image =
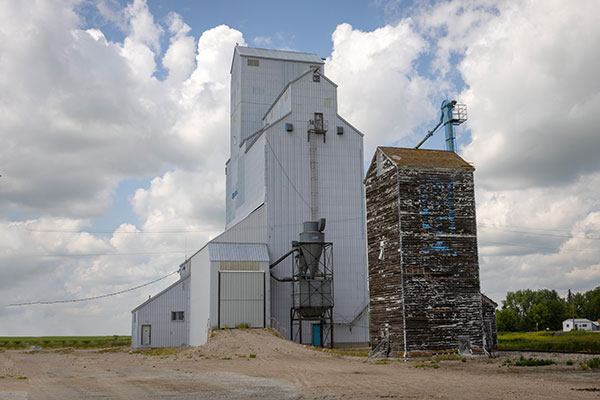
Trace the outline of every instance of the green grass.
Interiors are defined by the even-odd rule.
[[[600,367],[600,358],[596,357],[597,358],[593,358],[581,363],[580,366],[584,369],[592,368],[593,369],[599,369]]]
[[[162,348],[142,349],[130,352],[131,353],[140,354],[145,356],[156,357],[165,357],[169,356],[174,355],[180,352],[181,348],[167,347]]]
[[[436,362],[445,361],[458,361],[465,362],[468,360],[463,356],[459,354],[441,354],[435,356],[434,359]]]
[[[370,348],[343,348],[339,349],[335,348],[333,349],[317,347],[310,347],[314,349],[335,354],[342,356],[367,357],[370,352]]]
[[[499,350],[528,350],[533,351],[540,350],[545,351],[568,352],[585,352],[600,353],[600,332],[573,331],[569,332],[562,332],[558,335],[554,335],[554,332],[543,331],[545,332],[501,332],[498,336]]]
[[[522,355],[521,355],[520,359],[513,364],[516,366],[543,366],[557,364],[552,360],[546,359],[526,358]]]
[[[132,343],[130,336],[122,336],[114,335],[112,336],[54,336],[32,337],[0,337],[0,349],[19,349],[28,348],[32,346],[39,346],[43,348],[60,348],[64,347],[87,348],[99,348],[121,346],[128,346]]]
[[[522,354],[520,359],[516,361],[510,360],[512,359],[507,359],[503,362],[501,366],[512,367],[514,366],[519,367],[532,367],[552,365],[556,364],[556,362],[552,360],[547,359],[525,358]]]

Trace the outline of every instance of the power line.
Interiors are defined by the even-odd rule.
[[[24,228],[29,232],[52,233],[95,233],[118,234],[169,234],[192,233],[196,233],[205,232],[221,228],[222,227],[211,226],[207,226],[203,229],[176,229],[172,230],[152,231],[117,231],[119,230],[111,231],[106,230],[91,231],[87,231],[71,229],[42,229]]]
[[[43,301],[36,301],[21,303],[14,303],[3,306],[5,307],[27,306],[30,305],[45,305],[56,304],[71,303],[87,301],[95,300],[99,299],[118,295],[145,287],[165,279],[169,277],[178,272],[179,271],[174,271],[166,275],[147,283],[134,287],[116,292],[102,295],[84,298],[78,299],[61,300]]]
[[[165,251],[143,252],[132,252],[110,253],[81,253],[77,254],[61,253],[49,253],[37,254],[33,253],[32,256],[43,257],[88,257],[111,256],[127,256],[150,255],[175,254],[181,254],[187,252],[184,250],[173,250],[171,251]]]
[[[595,250],[595,248],[579,249],[563,249],[559,247],[534,246],[522,244],[515,243],[499,242],[484,240],[480,240],[479,243],[484,246],[495,246],[499,245],[503,246],[516,247],[528,248],[544,250],[550,250],[570,252],[579,252]]]
[[[481,225],[491,230],[493,229],[508,232],[525,234],[530,235],[542,236],[562,238],[569,238],[567,239],[575,238],[589,240],[600,240],[600,237],[588,237],[584,236],[566,235],[559,235],[555,234],[543,233],[534,232],[523,230],[514,230],[508,229],[501,227],[484,224]]]

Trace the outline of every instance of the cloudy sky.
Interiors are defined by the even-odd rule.
[[[545,288],[581,291],[600,285],[600,116],[600,34],[596,1],[485,1],[455,0],[429,3],[398,0],[370,0],[357,5],[343,1],[290,3],[259,1],[217,2],[97,0],[7,0],[0,2],[0,308],[0,335],[129,334],[131,309],[172,282],[175,276],[127,294],[85,303],[2,308],[6,303],[83,298],[122,290],[165,276],[224,227],[224,164],[228,157],[229,70],[234,44],[319,53],[326,61],[326,74],[339,85],[339,113],[365,134],[365,159],[370,160],[377,145],[414,146],[439,117],[439,105],[444,98],[455,98],[468,106],[469,120],[459,128],[459,154],[475,165],[482,290],[499,302],[508,290]],[[441,132],[424,147],[443,149]]]

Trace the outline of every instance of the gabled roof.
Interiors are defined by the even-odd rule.
[[[589,323],[598,325],[599,324],[598,322],[587,319],[581,318],[576,318],[574,319],[575,323]],[[568,319],[564,320],[563,323],[573,321],[572,317]]]
[[[497,303],[490,298],[485,295],[486,294],[481,293],[482,299],[483,301],[488,303],[489,304],[493,305],[494,309],[495,308],[499,305]]]
[[[131,311],[132,313],[146,305],[151,302],[155,300],[162,295],[170,290],[177,285],[189,279],[189,274],[187,277],[178,280],[160,292],[154,296],[145,301],[136,307]]]
[[[475,171],[474,167],[463,159],[456,153],[452,151],[440,150],[417,149],[411,148],[383,147],[378,147],[390,160],[400,167],[422,167],[437,168],[460,169]]]
[[[317,54],[309,53],[287,51],[248,47],[240,46],[236,46],[235,50],[242,56],[257,58],[276,59],[312,63],[321,65],[325,63]]]
[[[237,243],[215,242],[208,242],[209,255],[210,261],[245,261],[266,262],[270,262],[267,245],[263,243]]]

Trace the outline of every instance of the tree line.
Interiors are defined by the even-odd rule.
[[[508,292],[506,298],[502,303],[502,309],[496,312],[498,331],[524,331],[547,330],[562,330],[562,323],[565,319],[574,318],[584,318],[594,321],[600,319],[600,285],[596,288],[583,293],[573,293],[569,290],[566,298],[561,298],[555,290],[544,289],[536,290],[527,289],[514,292]]]

